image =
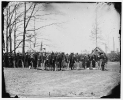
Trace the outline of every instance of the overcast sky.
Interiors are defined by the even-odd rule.
[[[113,5],[110,5],[110,6],[104,3],[99,4],[93,3],[51,3],[47,4],[43,4],[41,7],[42,4],[39,4],[40,9],[44,9],[44,11],[37,12],[40,14],[47,14],[51,13],[53,14],[44,16],[40,17],[44,20],[38,20],[34,23],[36,24],[35,28],[39,28],[39,27],[53,23],[62,23],[60,24],[52,25],[41,29],[36,31],[37,35],[38,38],[45,38],[51,40],[49,41],[48,41],[41,39],[37,39],[37,42],[40,44],[42,40],[43,44],[47,44],[51,46],[44,46],[46,49],[46,51],[62,51],[68,53],[73,52],[78,53],[76,52],[80,53],[85,50],[91,52],[93,48],[94,49],[96,45],[94,40],[91,37],[91,31],[93,31],[94,30],[96,14],[96,8],[97,10],[97,23],[98,31],[101,35],[102,36],[102,40],[98,41],[98,45],[101,49],[105,51],[105,45],[101,43],[106,43],[108,47],[108,49],[107,51],[109,52],[113,50],[113,38],[114,36],[115,48],[116,51],[118,47],[119,49],[119,38],[118,40],[119,35],[120,21],[120,17],[118,13],[116,11]],[[33,20],[28,27],[29,28],[34,25],[34,24]],[[40,47],[37,47],[36,50],[39,51]],[[20,49],[16,50],[19,51],[23,51]]]

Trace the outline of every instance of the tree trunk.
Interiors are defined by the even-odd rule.
[[[36,38],[35,27],[35,16],[34,18],[34,39],[35,37],[34,45],[34,49],[36,45]]]
[[[6,53],[8,53],[8,7],[7,9],[7,15],[6,19],[7,17],[6,26]]]
[[[16,52],[16,20],[15,20],[15,24],[14,35],[14,55]],[[16,8],[15,10],[15,19],[16,19]]]
[[[10,29],[9,33],[10,45],[10,53],[12,53],[12,39],[11,35],[11,31]]]
[[[24,27],[23,40],[23,45],[22,49],[23,57],[23,68],[25,65],[25,40],[26,28],[26,2],[23,4],[25,5],[24,14]]]
[[[23,44],[22,53],[25,54],[25,40],[26,28],[26,24],[25,26],[26,22],[26,2],[23,4],[25,4],[24,15],[24,27],[23,40]]]
[[[9,11],[8,9],[9,13],[9,37],[10,49],[10,53],[12,53],[12,42],[11,33],[12,29],[11,31],[10,20],[11,20],[10,17],[10,5],[9,7]]]

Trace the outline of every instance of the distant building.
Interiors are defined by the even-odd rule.
[[[106,57],[106,54],[101,48],[97,47],[93,50],[92,49],[91,55],[97,55],[101,53],[103,53]]]

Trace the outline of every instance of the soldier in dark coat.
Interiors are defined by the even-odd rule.
[[[65,57],[65,61],[67,64],[67,69],[69,66],[69,55],[67,53]]]
[[[106,58],[105,56],[104,58],[104,54],[101,54],[100,58],[102,61],[101,66],[101,70],[104,71],[105,70]]]
[[[60,66],[59,60],[60,54],[56,54],[56,60],[55,64],[56,62],[56,67],[59,68]]]
[[[94,54],[91,58],[92,63],[92,67],[95,68],[96,62],[96,58],[95,60]]]
[[[52,67],[52,58],[50,53],[48,56],[48,66],[46,66],[50,68],[51,71]]]
[[[8,57],[8,67],[11,67],[11,57],[9,52]]]
[[[45,69],[46,56],[46,53],[44,53],[43,56],[43,65]]]
[[[45,65],[45,69],[46,71],[48,66],[49,68],[49,56],[50,55],[46,54],[46,59],[44,65]]]
[[[8,53],[5,53],[4,58],[5,56],[4,60],[5,64],[5,67],[8,67],[9,66],[8,59]]]
[[[37,61],[38,57],[36,52],[34,55],[34,67],[36,70],[37,66]]]
[[[61,53],[58,57],[59,65],[61,71],[62,65],[63,54]]]
[[[41,67],[43,67],[44,61],[43,53],[41,53],[40,58]]]
[[[38,56],[37,63],[37,67],[41,67],[41,53],[39,53]]]
[[[13,64],[14,68],[17,67],[17,54],[15,52],[13,55]]]
[[[29,67],[29,62],[28,64],[29,57],[28,53],[26,53],[25,58],[25,67]]]
[[[79,57],[79,67],[82,68],[83,68],[83,58],[81,54]]]
[[[13,56],[10,52],[9,57],[9,67],[11,67],[12,69],[13,65]]]
[[[95,66],[99,68],[97,69],[100,69],[100,54],[98,54],[97,56],[96,54],[96,59],[97,57],[96,62],[97,66]]]
[[[29,70],[31,67],[34,67],[34,55],[35,54],[31,53],[30,58],[30,62],[31,66],[29,66]]]
[[[32,66],[31,65],[31,56],[32,55],[28,54],[28,67]]]
[[[19,52],[17,55],[18,62],[17,60],[17,67],[22,67],[22,59],[23,59],[21,54]]]
[[[90,56],[88,54],[87,59],[87,68],[90,68],[90,64],[91,64],[90,60]]]
[[[70,61],[69,65],[72,71],[74,69],[74,65],[75,61],[74,54],[72,52],[70,55],[69,61],[70,59]]]
[[[17,53],[16,56],[16,67],[20,66],[18,65],[19,59],[19,53]]]
[[[51,56],[51,67],[54,72],[55,70],[55,62],[56,58],[54,53],[52,51]]]
[[[5,53],[3,53],[2,58],[2,67],[5,67]]]
[[[87,62],[88,58],[86,54],[84,57],[84,63],[83,61],[84,65],[84,69],[88,68],[87,67]]]

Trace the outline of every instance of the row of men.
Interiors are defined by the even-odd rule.
[[[100,69],[101,67],[103,71],[104,69],[104,67],[107,61],[107,57],[103,54],[101,53],[97,55],[80,55],[77,53],[78,54],[71,53],[70,55],[63,53],[57,53],[51,52],[53,53],[48,54],[50,53],[33,53],[31,54],[27,53],[24,55],[20,54],[22,53],[12,54],[14,55],[5,53],[3,56],[3,63],[4,67],[27,67],[32,68],[30,67],[36,68],[34,69],[41,67],[42,66],[44,66],[45,69],[49,68],[48,67],[52,70],[55,70],[57,66],[57,68],[61,69],[60,70],[64,67],[68,67],[72,69],[70,70],[73,70],[75,66],[74,67],[75,63],[83,62],[82,63],[81,67],[84,68],[90,68],[90,66],[94,68],[95,66],[96,68],[96,62],[98,65]]]

